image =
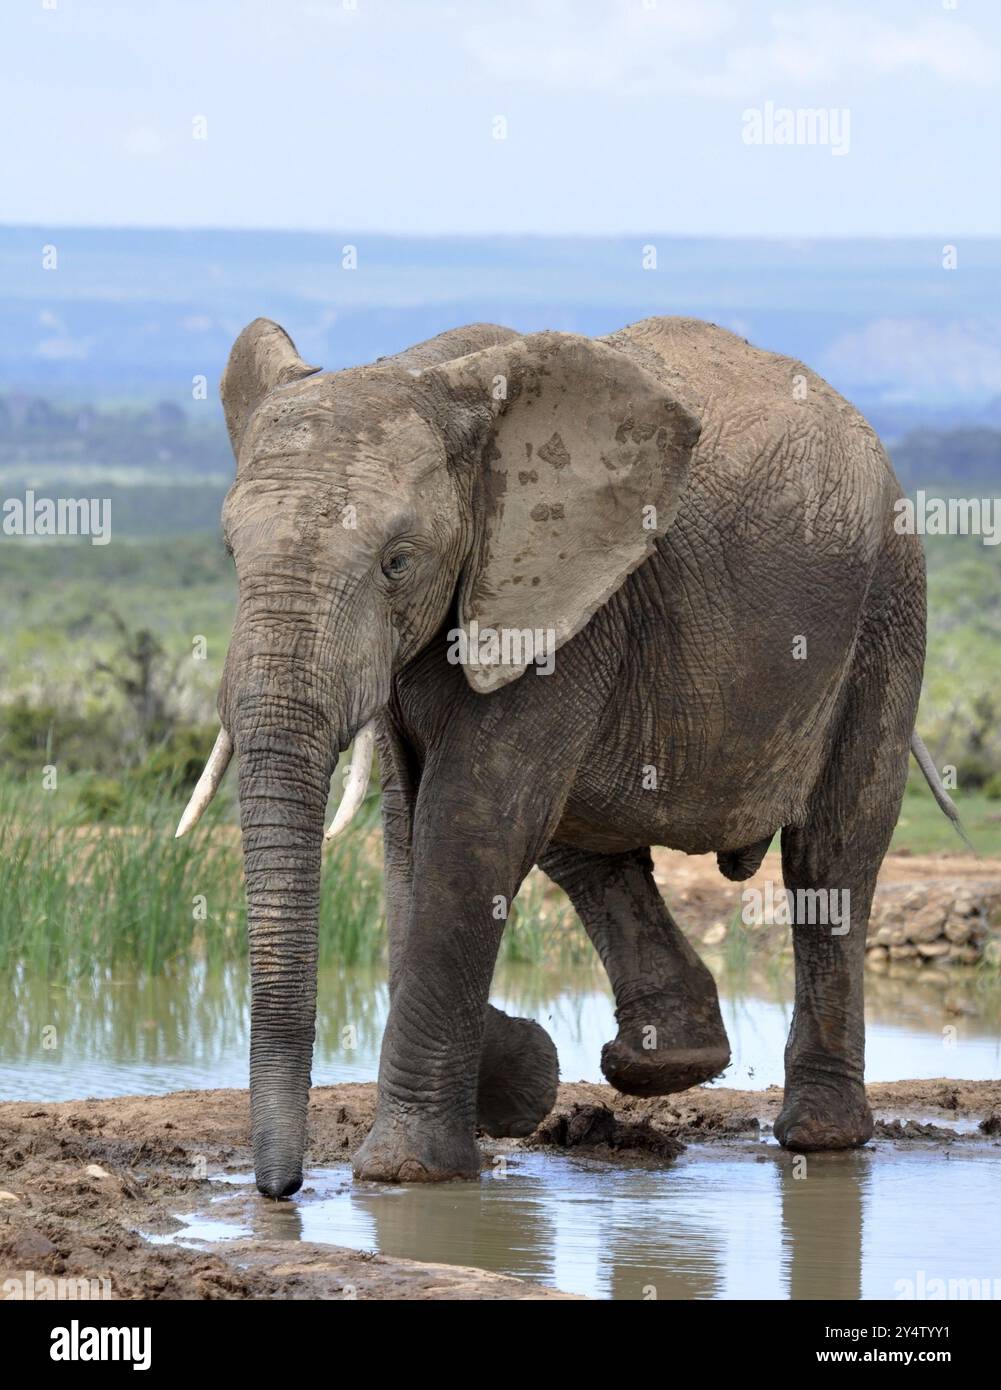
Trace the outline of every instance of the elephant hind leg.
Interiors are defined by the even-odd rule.
[[[860,839],[853,847],[840,843],[836,823],[827,819],[833,804],[821,802],[807,826],[783,831],[783,878],[791,903],[795,975],[795,1008],[785,1054],[785,1092],[782,1110],[774,1126],[775,1136],[785,1148],[802,1151],[851,1148],[866,1143],[873,1133],[873,1120],[864,1089],[864,1023],[863,978],[867,924],[879,863],[892,833],[895,811],[874,823],[859,822]]]
[[[874,593],[873,612],[866,616],[848,681],[840,726],[827,767],[811,795],[804,824],[782,830],[783,879],[792,901],[795,972],[795,1008],[785,1056],[785,1098],[774,1132],[783,1146],[796,1150],[844,1149],[865,1143],[872,1135],[873,1121],[864,1090],[864,962],[868,920],[878,871],[894,831],[908,772],[909,748],[920,687],[923,646],[923,589],[919,574],[906,574]],[[920,556],[914,556],[913,568],[920,571]]]
[[[603,1047],[601,1069],[609,1082],[623,1093],[644,1096],[674,1093],[713,1078],[729,1065],[730,1053],[713,977],[674,922],[653,879],[651,855],[647,849],[620,854],[597,854],[551,845],[539,861],[541,869],[567,892],[605,966],[615,995],[618,1036]]]

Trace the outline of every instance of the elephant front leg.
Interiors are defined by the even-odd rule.
[[[480,1165],[475,1136],[482,1064],[492,1076],[513,1041],[531,1104],[516,1095],[514,1122],[522,1129],[553,1093],[555,1059],[540,1028],[487,1012],[490,985],[507,913],[525,876],[552,836],[603,706],[595,672],[564,662],[543,680],[529,673],[486,699],[470,690],[458,668],[448,665],[440,677],[450,696],[430,735],[413,814],[411,901],[381,1054],[376,1115],[371,1132],[353,1161],[356,1176],[367,1179],[432,1181],[478,1175]],[[490,1118],[507,1127],[513,1121],[509,1095],[500,1098]],[[502,1087],[484,1097],[497,1100]]]
[[[434,824],[414,837],[413,878],[409,920],[382,1045],[374,1126],[355,1158],[355,1176],[382,1181],[435,1181],[479,1175],[481,1159],[474,1139],[482,1068],[505,1077],[506,1085],[489,1088],[485,1097],[496,1130],[529,1132],[555,1098],[555,1050],[543,1030],[529,1020],[510,1019],[488,1006],[488,994],[507,911],[532,861],[534,849],[515,816],[507,833],[495,825],[475,834],[475,821],[457,834],[455,825],[438,823],[449,796],[436,797],[425,777],[418,800],[417,821],[422,801],[435,807]],[[513,1091],[509,1081],[520,1072],[527,1084]]]
[[[476,1126],[492,1137],[521,1137],[531,1133],[555,1105],[559,1075],[558,1055],[554,1043],[544,1028],[531,1019],[511,1016],[489,1004],[486,1008],[478,1074]],[[398,725],[388,718],[380,726],[379,749],[382,791],[385,909],[388,929],[390,992],[392,998],[403,967],[414,880],[412,852],[414,813],[420,779],[416,758]]]
[[[416,866],[404,957],[396,979],[381,1053],[376,1114],[373,1127],[354,1160],[355,1176],[380,1181],[437,1181],[478,1176],[481,1162],[475,1138],[478,1080],[490,982],[505,918],[497,914],[494,900],[514,893],[510,882],[498,886],[482,848],[451,843],[452,869],[442,874]]]

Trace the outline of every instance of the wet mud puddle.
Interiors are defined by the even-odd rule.
[[[347,1167],[312,1170],[296,1200],[277,1204],[257,1196],[250,1173],[220,1177],[218,1193],[201,1211],[179,1217],[182,1229],[146,1238],[192,1246],[241,1238],[317,1242],[418,1260],[471,1266],[522,1277],[597,1299],[834,1299],[935,1297],[939,1281],[1001,1298],[1001,1171],[996,1148],[971,1142],[909,1150],[884,1142],[862,1152],[797,1158],[770,1142],[740,1149],[695,1145],[667,1167],[631,1167],[525,1151],[496,1154],[478,1183],[397,1186],[353,1183]],[[929,1209],[948,1216],[929,1223]]]

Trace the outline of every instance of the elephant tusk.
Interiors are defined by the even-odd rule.
[[[213,798],[224,776],[233,754],[233,743],[225,728],[221,728],[203,771],[196,785],[188,804],[183,813],[175,833],[175,838],[181,837],[198,822]]]
[[[332,840],[344,830],[353,818],[365,797],[371,773],[374,753],[375,731],[374,721],[369,721],[356,735],[351,763],[347,771],[344,791],[333,821],[325,835],[326,842]]]

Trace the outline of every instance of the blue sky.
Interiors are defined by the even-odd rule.
[[[0,83],[0,221],[7,223],[351,229],[408,233],[666,233],[792,237],[851,235],[967,237],[1000,231],[1001,9],[996,0],[894,0],[772,4],[754,0],[337,0],[93,0],[25,0],[4,6]],[[843,156],[824,145],[748,145],[745,113],[767,107],[848,112],[850,140]],[[505,119],[507,139],[495,139],[497,117]],[[199,117],[208,138],[194,139]]]

